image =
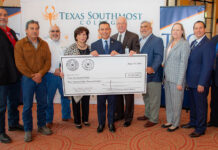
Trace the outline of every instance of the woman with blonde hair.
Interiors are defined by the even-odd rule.
[[[175,23],[172,28],[171,33],[171,39],[166,49],[165,48],[164,63],[163,61],[164,69],[164,75],[165,79],[164,81],[165,91],[166,113],[167,119],[167,123],[163,124],[162,127],[164,128],[168,128],[167,131],[172,132],[178,129],[179,127],[180,118],[183,100],[184,95],[185,81],[185,77],[187,66],[189,56],[190,52],[190,47],[188,42],[185,38],[185,32],[182,24],[180,23]]]

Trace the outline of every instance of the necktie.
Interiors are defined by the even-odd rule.
[[[199,43],[195,40],[192,45],[191,48],[192,51],[194,47],[195,48],[197,45]]]
[[[109,54],[109,48],[108,43],[105,39],[105,53],[108,54]]]
[[[121,35],[120,33],[118,41],[122,43],[121,41],[122,37],[122,33]]]

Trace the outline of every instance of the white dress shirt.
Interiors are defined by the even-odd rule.
[[[50,38],[45,41],[48,43],[50,49],[51,55],[51,67],[49,71],[50,73],[54,73],[56,69],[60,67],[59,64],[60,66],[61,60],[61,56],[65,55],[64,54],[64,48],[62,46],[60,41],[56,41],[52,40]]]
[[[147,41],[149,37],[150,37],[152,33],[150,34],[146,37],[145,38],[141,37],[143,38],[140,40],[140,53],[141,51],[141,50],[144,45]]]
[[[102,40],[103,47],[105,50],[105,41],[107,41],[108,47],[110,50],[110,38],[106,39],[107,40],[103,39]]]
[[[122,33],[118,33],[117,41],[119,41],[119,36],[122,35],[121,37],[121,41],[119,42],[123,43],[126,31]]]

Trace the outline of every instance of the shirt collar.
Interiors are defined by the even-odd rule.
[[[146,43],[149,38],[152,34],[153,33],[150,34],[146,37],[143,38],[142,36],[140,39],[140,43],[143,42],[141,43]]]
[[[201,38],[197,39],[196,38],[197,44],[201,42],[201,41],[206,35],[202,36]]]
[[[123,37],[124,37],[126,33],[126,31],[122,33],[119,32],[118,34],[118,38],[121,34],[122,36]]]
[[[31,43],[32,43],[27,36],[24,38],[24,42]],[[42,40],[39,36],[37,39],[38,44],[40,44]]]
[[[109,45],[110,41],[110,38],[106,39],[102,39],[102,40],[104,44],[106,40],[107,41]]]
[[[153,34],[151,33],[146,37],[142,37],[142,40],[145,40],[146,38],[146,40]]]
[[[56,43],[56,44],[60,43],[60,39],[58,40],[53,40],[50,38],[48,38],[50,42]]]

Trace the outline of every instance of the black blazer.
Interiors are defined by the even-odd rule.
[[[6,85],[8,84],[17,82],[21,78],[21,74],[18,71],[15,64],[14,55],[14,48],[12,44],[5,33],[0,28],[0,85]],[[16,33],[11,29],[10,31],[13,36],[17,42],[17,40]]]

